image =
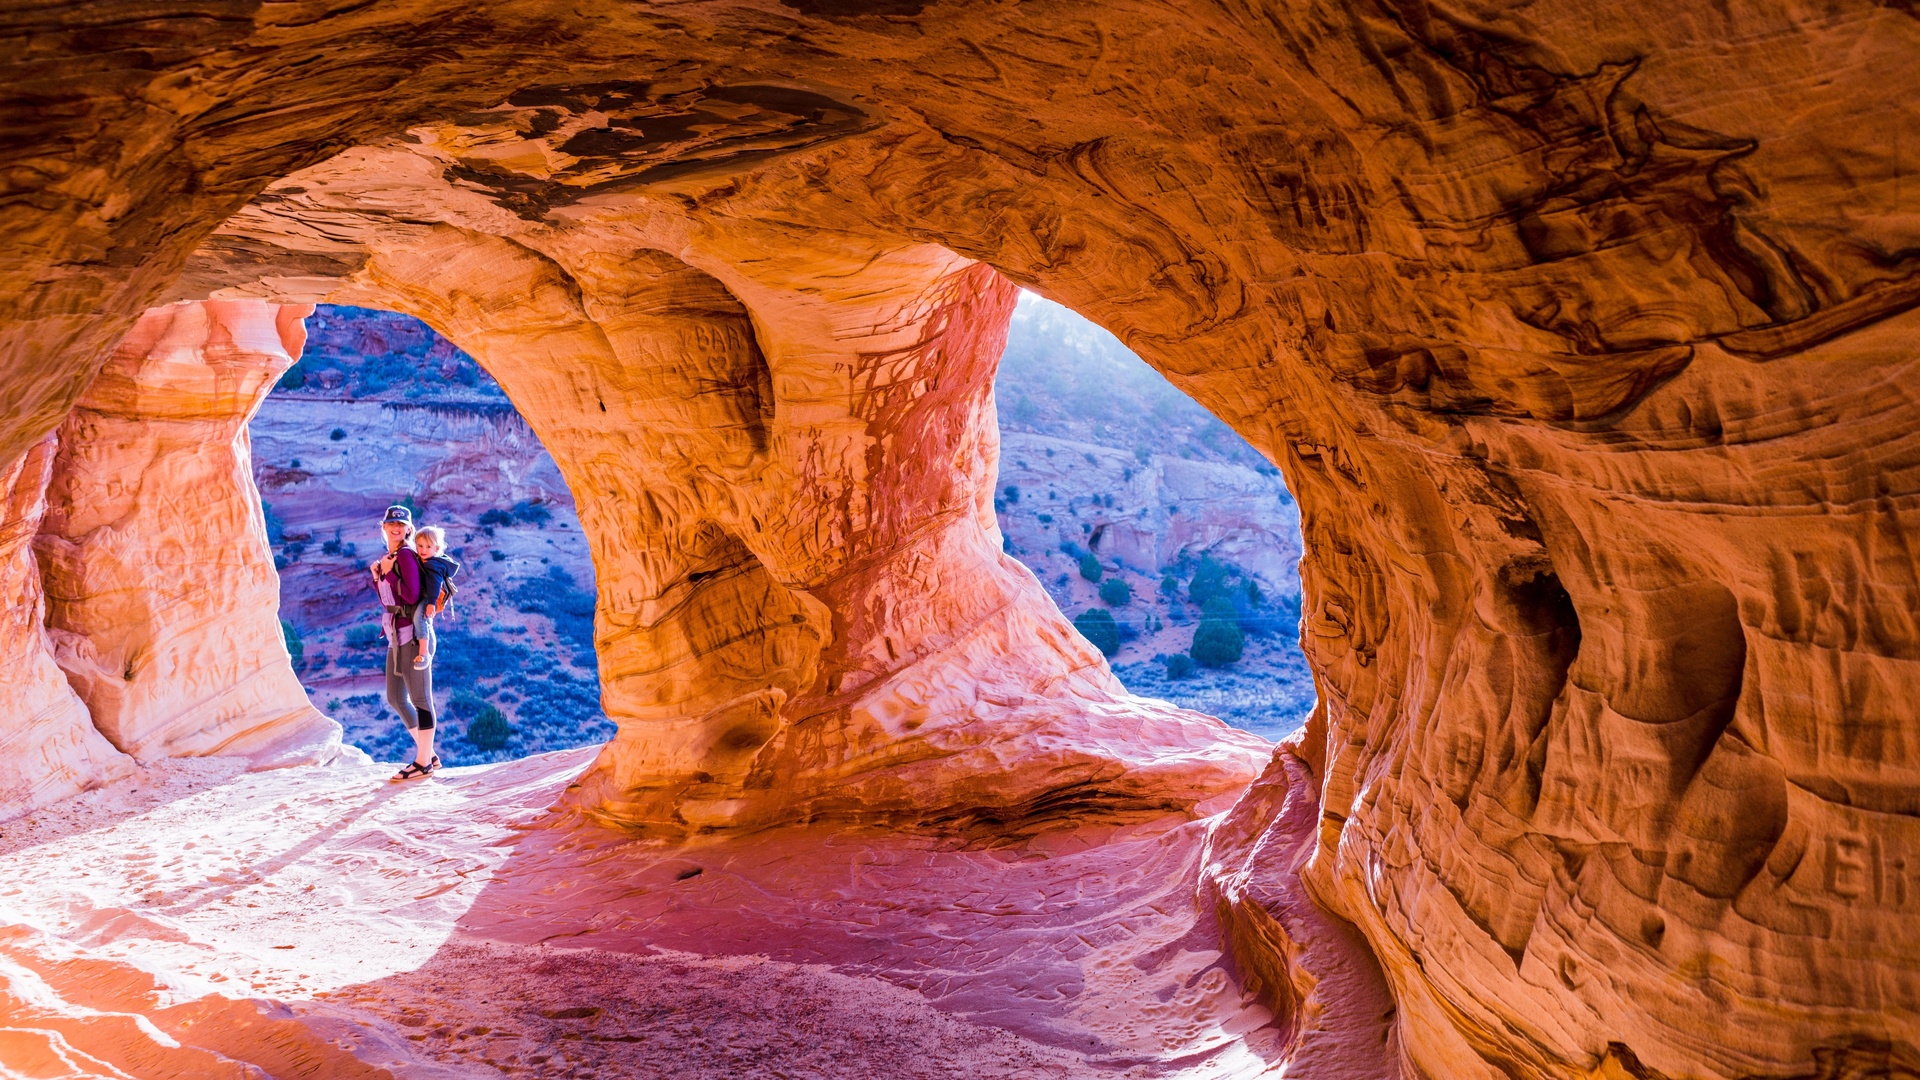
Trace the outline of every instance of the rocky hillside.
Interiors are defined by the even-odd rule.
[[[395,756],[405,739],[381,698],[382,653],[364,567],[380,550],[377,521],[388,503],[406,502],[421,523],[442,524],[464,569],[454,610],[441,620],[436,688],[447,707],[450,760],[484,761],[602,740],[612,729],[599,707],[592,642],[593,568],[570,495],[551,459],[498,387],[475,362],[415,319],[352,308],[323,307],[310,319],[308,349],[251,422],[256,476],[267,508],[282,580],[282,613],[313,700],[348,727],[348,739],[379,756]],[[1108,648],[1116,673],[1135,692],[1166,698],[1274,738],[1294,728],[1312,701],[1311,683],[1297,648],[1299,534],[1295,509],[1275,471],[1238,437],[1100,330],[1058,305],[1027,295],[1019,304],[996,388],[1004,433],[997,505],[1008,551],[1029,566],[1094,643]],[[1240,640],[1240,657],[1211,666],[1190,659],[1195,635],[1211,620],[1213,636]],[[508,722],[505,742],[466,727],[491,705]]]
[[[1113,620],[1117,648],[1108,654],[1117,674],[1136,693],[1165,698],[1275,739],[1295,729],[1313,702],[1313,687],[1298,646],[1300,533],[1297,509],[1275,469],[1233,431],[1169,383],[1108,333],[1059,305],[1026,293],[1017,306],[995,387],[1003,438],[996,503],[1008,550],[1035,572],[1058,604],[1098,645],[1102,613]],[[1194,637],[1209,615],[1206,601],[1213,601],[1215,623],[1230,621],[1242,644],[1239,659],[1216,666],[1191,662]]]

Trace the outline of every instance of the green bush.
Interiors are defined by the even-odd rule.
[[[267,503],[261,503],[267,537],[271,545],[278,545],[284,542],[284,527],[281,519]]]
[[[1189,600],[1204,609],[1224,585],[1229,574],[1229,567],[1209,556],[1202,559],[1189,584],[1188,591]]]
[[[1231,602],[1217,595],[1204,605],[1202,619],[1197,628],[1189,651],[1194,662],[1204,667],[1219,668],[1232,664],[1241,658],[1244,648],[1244,635]]]
[[[510,512],[517,522],[532,524],[543,528],[552,517],[551,511],[539,503],[531,500],[523,500],[513,505]]]
[[[1131,599],[1131,589],[1129,584],[1118,576],[1105,581],[1100,585],[1099,594],[1102,601],[1113,608],[1127,605]]]
[[[1097,558],[1089,551],[1081,557],[1079,564],[1079,574],[1089,582],[1099,582],[1103,575],[1103,570]]]
[[[304,645],[302,637],[294,626],[286,619],[279,620],[284,642],[294,669],[298,670],[304,665]]]
[[[499,750],[506,745],[514,732],[502,712],[490,703],[480,707],[477,715],[468,724],[466,730],[466,740],[479,749],[487,751]]]
[[[464,689],[455,692],[448,703],[448,713],[456,719],[470,720],[477,717],[487,706],[486,702],[469,690]]]
[[[364,624],[347,629],[344,640],[346,647],[357,649],[369,649],[380,645],[382,637],[380,627],[375,624]]]
[[[1111,657],[1119,651],[1120,643],[1119,628],[1111,614],[1104,609],[1094,608],[1084,612],[1074,620],[1075,627],[1085,638],[1105,655]]]
[[[1014,485],[1007,485],[1004,489],[1004,495],[1008,504],[1017,504],[1020,497],[1020,491],[1018,487]]]
[[[1194,661],[1188,654],[1175,654],[1165,658],[1167,678],[1171,680],[1181,679],[1190,675],[1194,668]]]

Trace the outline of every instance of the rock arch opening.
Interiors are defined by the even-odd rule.
[[[1117,677],[1133,693],[1169,700],[1277,741],[1300,729],[1316,695],[1299,643],[1301,549],[1298,511],[1278,471],[1254,447],[1102,329],[1062,306],[1025,292],[1016,307],[994,385],[1001,444],[994,503],[1006,550],[1034,572],[1057,605],[1107,657]]]
[[[550,456],[493,379],[471,358],[415,318],[364,309],[323,305],[306,319],[307,346],[249,423],[254,467],[280,583],[280,611],[295,669],[313,702],[345,727],[345,741],[384,761],[406,761],[414,746],[383,699],[384,647],[364,567],[384,549],[375,523],[389,503],[409,505],[417,524],[444,527],[452,556],[462,563],[453,610],[436,620],[442,650],[434,666],[442,759],[455,767],[605,741],[615,731],[601,709],[594,627],[594,568],[571,492]]]

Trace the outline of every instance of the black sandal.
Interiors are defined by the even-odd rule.
[[[415,762],[410,762],[405,766],[391,779],[395,781],[402,781],[428,776],[438,763],[437,758],[433,765],[423,766]]]

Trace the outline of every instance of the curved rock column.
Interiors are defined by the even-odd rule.
[[[103,782],[126,775],[133,763],[95,731],[85,706],[55,662],[44,624],[46,607],[32,541],[46,507],[45,494],[55,455],[55,441],[51,437],[34,446],[0,476],[0,671],[6,674],[0,681],[0,820],[5,820]]]
[[[339,753],[340,726],[313,708],[293,671],[278,622],[278,585],[251,466],[246,423],[305,342],[302,320],[312,309],[245,300],[177,304],[148,311],[119,346],[60,430],[46,513],[35,544],[48,594],[47,626],[59,664],[90,710],[94,724],[116,747],[143,761],[170,756],[233,755],[268,764],[321,760]]]

